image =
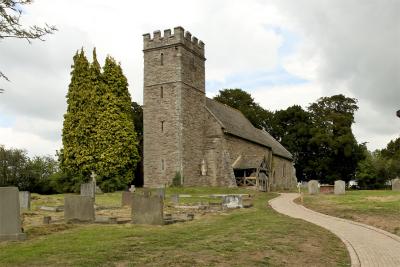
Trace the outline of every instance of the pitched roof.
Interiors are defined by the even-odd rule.
[[[238,110],[230,107],[217,101],[207,98],[206,99],[206,107],[211,114],[216,118],[221,125],[224,130],[224,132],[244,139],[264,146],[268,147],[272,149],[273,153],[284,158],[293,159],[292,155],[277,141],[268,133],[263,130],[258,129],[254,127],[248,119]]]

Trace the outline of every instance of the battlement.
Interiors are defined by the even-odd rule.
[[[159,48],[164,46],[183,45],[193,51],[200,56],[204,57],[204,43],[200,40],[194,36],[192,36],[190,32],[179,26],[174,28],[173,33],[168,29],[164,30],[163,37],[160,30],[153,32],[153,37],[152,39],[150,33],[143,34],[144,51]]]

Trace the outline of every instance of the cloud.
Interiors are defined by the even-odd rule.
[[[394,136],[398,136],[400,123],[399,119],[394,116],[394,112],[399,108],[400,92],[400,54],[397,49],[400,45],[400,19],[399,15],[400,1],[358,1],[352,0],[350,1],[276,1],[279,10],[291,18],[290,27],[302,35],[305,40],[303,47],[296,56],[296,62],[292,61],[292,67],[302,62],[306,64],[308,56],[314,63],[314,67],[309,76],[320,83],[324,95],[339,93],[345,93],[358,99],[360,108],[356,115],[356,125],[357,133],[362,134],[362,139],[370,140],[369,147],[373,149],[381,147]],[[296,69],[301,72],[301,68]]]
[[[22,40],[1,40],[0,69],[8,75],[12,82],[0,81],[0,88],[5,88],[6,92],[0,96],[0,142],[10,146],[25,148],[40,154],[51,154],[60,147],[62,121],[66,108],[66,95],[69,82],[73,53],[82,46],[89,55],[95,45],[100,62],[109,54],[120,61],[130,84],[129,89],[135,101],[142,103],[143,87],[143,69],[142,34],[181,25],[206,43],[206,74],[208,95],[213,95],[221,87],[241,87],[248,90],[261,105],[270,110],[285,108],[294,104],[306,106],[320,97],[337,93],[342,93],[359,99],[360,110],[356,115],[355,132],[359,140],[368,140],[371,148],[381,147],[398,133],[400,120],[394,116],[394,110],[399,109],[399,74],[400,54],[397,50],[400,46],[399,1],[322,1],[311,0],[305,1],[271,0],[267,1],[214,0],[192,1],[175,0],[167,1],[96,1],[38,0],[24,10],[24,23],[42,25],[46,22],[57,26],[60,30],[47,38],[45,42],[35,42],[31,45]]]

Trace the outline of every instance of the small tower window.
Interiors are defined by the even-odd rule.
[[[161,53],[160,60],[160,65],[163,66],[164,64],[164,55],[165,54]]]
[[[161,170],[164,171],[165,169],[165,163],[163,158],[161,161]]]
[[[161,121],[161,132],[164,132],[164,121]]]
[[[163,98],[163,92],[164,94],[163,90],[163,86],[161,86],[160,91],[160,97]]]
[[[192,70],[195,70],[195,59],[196,58],[192,57],[191,66]]]

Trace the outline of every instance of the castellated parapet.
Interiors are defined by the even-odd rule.
[[[150,34],[151,33],[143,34],[144,47],[144,51],[147,50],[156,49],[162,47],[170,46],[183,45],[189,49],[194,53],[201,57],[204,57],[204,43],[196,37],[191,35],[190,31],[185,31],[184,28],[179,26],[174,28],[173,33],[168,29],[164,30],[163,37],[160,30],[153,32],[153,39]]]

